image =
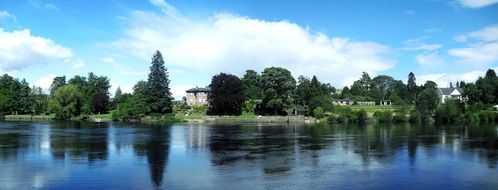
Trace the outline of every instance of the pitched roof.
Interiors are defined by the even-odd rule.
[[[439,89],[443,95],[451,95],[451,93],[456,89],[460,94],[464,94],[462,93],[464,92],[462,88],[439,88]]]
[[[210,92],[211,90],[211,89],[207,87],[206,88],[202,88],[197,87],[193,88],[192,88],[188,90],[186,90],[187,93],[192,92]]]

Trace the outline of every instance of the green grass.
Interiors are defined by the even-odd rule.
[[[112,113],[117,110],[111,110],[106,114],[99,114],[93,115],[96,117],[94,118],[103,119],[112,119]]]

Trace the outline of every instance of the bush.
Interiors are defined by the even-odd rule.
[[[367,118],[367,112],[363,109],[362,109],[358,111],[357,114],[358,122],[362,123],[366,123],[365,122]]]
[[[388,122],[392,122],[393,118],[393,114],[392,111],[388,110],[389,111],[378,111],[374,112],[373,117],[379,121],[377,122],[383,122],[381,123]]]
[[[409,122],[412,123],[420,123],[421,121],[421,115],[419,111],[413,110],[410,113]]]
[[[459,122],[460,120],[461,115],[462,111],[460,102],[458,102],[454,100],[447,100],[445,103],[438,106],[435,111],[435,121],[438,123],[452,123]]]
[[[313,116],[318,119],[320,119],[324,117],[324,110],[320,107],[318,107],[314,109],[313,112]]]
[[[334,114],[332,114],[327,117],[327,121],[331,123],[337,121],[338,119],[338,117]]]
[[[244,106],[244,112],[249,113],[254,113],[254,111],[256,107],[257,104],[255,100],[248,100],[250,101],[245,101],[243,108]]]
[[[203,104],[205,105],[193,105],[191,110],[192,110],[193,113],[206,113],[209,107],[209,105],[207,104]]]

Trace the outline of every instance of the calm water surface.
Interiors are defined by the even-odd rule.
[[[498,126],[459,127],[454,126],[374,125],[361,126],[349,125],[285,126],[179,124],[171,125],[152,125],[101,123],[14,122],[0,122],[0,189],[209,189],[498,189]]]

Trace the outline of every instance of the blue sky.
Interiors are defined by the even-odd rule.
[[[191,87],[207,85],[214,74],[227,72],[240,76],[249,68],[260,72],[267,66],[279,66],[288,68],[295,76],[304,75],[308,76],[317,75],[320,80],[330,83],[339,88],[352,83],[364,70],[372,75],[385,74],[404,80],[410,71],[414,72],[419,83],[434,79],[440,86],[447,86],[450,81],[462,80],[473,81],[487,69],[498,67],[498,0],[452,0],[392,1],[380,0],[358,1],[292,1],[276,0],[272,1],[254,0],[242,1],[220,0],[195,1],[191,0],[109,1],[0,0],[0,72],[26,79],[30,84],[48,88],[53,77],[64,74],[69,78],[75,75],[86,75],[89,71],[110,77],[113,86],[111,94],[118,85],[128,93],[136,82],[146,78],[151,56],[156,49],[163,53],[170,74],[172,91],[176,99],[184,95],[184,90]]]

